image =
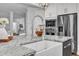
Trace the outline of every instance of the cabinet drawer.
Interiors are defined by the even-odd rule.
[[[71,56],[72,52],[71,49],[72,51],[71,46],[71,39],[68,40],[64,42],[63,43],[63,56]]]
[[[71,56],[72,54],[71,49],[71,45],[70,45],[65,48],[63,48],[63,56]]]

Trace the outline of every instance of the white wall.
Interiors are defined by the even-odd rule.
[[[22,24],[23,26],[22,31],[20,31],[20,34],[24,33],[26,31],[25,26],[26,25],[25,22],[24,16],[23,18],[19,18],[13,19],[13,24],[14,22],[13,29],[15,30],[12,30],[16,33],[18,33],[19,28],[19,24]]]
[[[27,35],[29,38],[30,40],[32,37],[32,20],[34,20],[34,18],[36,15],[40,15],[40,16],[44,17],[44,10],[39,8],[34,8],[31,7],[27,8],[27,19],[26,23],[27,21],[26,25]]]
[[[13,30],[12,29],[12,23],[15,17],[16,18],[20,18],[24,17],[24,14],[27,10],[28,9],[24,6],[20,4],[13,3],[13,4],[6,3],[2,3],[1,5],[0,3],[0,17],[7,17],[9,19],[9,23],[6,27],[6,29],[10,35],[10,30]],[[13,19],[13,20],[12,21],[12,19]],[[13,31],[11,31],[11,32],[12,32]]]
[[[18,4],[18,6],[22,8],[23,6],[24,10],[24,13],[26,10],[26,34],[28,37],[30,41],[32,38],[32,20],[34,20],[34,17],[38,15],[43,17],[44,19],[44,9],[42,9],[38,7],[31,6],[26,4],[27,5],[23,4]],[[23,10],[22,11],[23,13]]]

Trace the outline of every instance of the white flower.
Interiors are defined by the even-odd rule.
[[[7,18],[0,18],[0,24],[5,25],[5,24],[9,24],[9,22]]]

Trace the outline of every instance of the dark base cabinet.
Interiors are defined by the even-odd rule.
[[[71,56],[72,54],[72,50],[71,43],[71,39],[68,40],[64,42],[63,43],[63,56]]]

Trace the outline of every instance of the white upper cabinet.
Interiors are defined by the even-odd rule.
[[[70,13],[74,13],[77,12],[76,5],[77,7],[76,3],[64,3],[62,4],[57,4],[56,7],[57,15],[66,14]]]
[[[56,4],[49,4],[47,8],[45,10],[45,17],[48,18],[48,17],[52,18],[56,18]]]
[[[77,11],[77,4],[75,3],[71,3],[69,4],[65,4],[65,6],[64,13],[66,8],[67,9],[66,12],[69,13],[76,13]]]
[[[77,2],[77,13],[79,13],[79,4]]]
[[[64,4],[59,3],[57,4],[56,5],[56,14],[59,15],[64,14]]]
[[[51,3],[53,4],[49,4],[49,5],[45,10],[45,17],[47,18],[48,17],[57,18],[57,15],[65,14],[72,13],[78,12],[77,11],[77,6],[76,8],[77,4],[75,3]]]

